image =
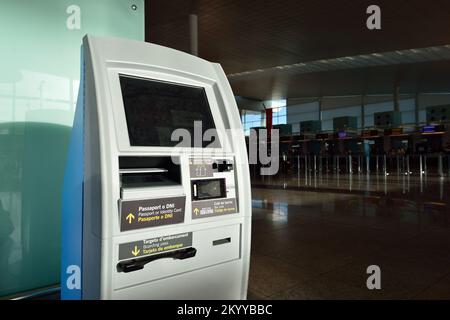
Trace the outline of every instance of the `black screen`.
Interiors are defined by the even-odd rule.
[[[201,121],[202,136],[207,129],[215,129],[214,123],[204,88],[184,85],[161,81],[128,76],[120,75],[120,81],[130,142],[130,146],[163,146],[168,147],[177,145],[180,141],[171,141],[172,132],[176,129],[185,129],[190,132],[191,138],[190,146],[194,147],[194,121]],[[200,147],[221,147],[216,133],[211,141],[204,141],[200,138],[195,146]]]
[[[226,192],[225,179],[221,178],[222,179],[212,179],[192,180],[192,190],[193,200],[202,200],[207,199],[222,198],[226,197]]]

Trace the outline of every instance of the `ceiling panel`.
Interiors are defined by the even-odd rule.
[[[382,65],[412,63],[419,55],[426,59],[450,59],[450,53],[444,50],[430,49],[426,52],[404,51],[400,57],[395,51],[416,48],[434,47],[450,44],[449,22],[450,18],[450,0],[421,1],[417,0],[376,0],[382,11],[382,30],[368,30],[365,26],[367,15],[365,9],[375,1],[355,0],[325,1],[311,0],[282,1],[232,0],[201,0],[193,1],[171,0],[146,0],[146,33],[148,41],[189,52],[189,13],[197,13],[199,23],[199,57],[221,63],[226,73],[231,74],[315,61],[305,67],[311,72],[323,71],[319,61],[340,58],[333,63],[343,66],[351,66],[355,70],[299,75],[287,68],[278,76],[256,76],[245,80],[241,79],[231,80],[235,94],[261,99],[265,99],[273,95],[319,94],[328,91],[342,94],[359,91],[367,87],[371,90],[386,90],[391,84],[374,82],[363,86],[360,82],[378,71],[363,69],[366,59],[379,64],[381,72],[386,72],[380,79],[394,79],[400,75],[393,72],[399,68],[386,68]],[[423,87],[436,85],[436,90],[447,85],[433,81]],[[403,85],[414,88],[418,79],[412,79]],[[356,61],[346,58],[358,55],[362,58]],[[371,54],[389,52],[389,54],[380,57]],[[410,75],[421,71],[414,72],[407,68]],[[338,83],[333,82],[341,79],[345,81]]]
[[[290,75],[282,73],[267,75],[255,75],[251,78],[239,79],[231,79],[234,92],[246,97],[257,97],[261,99],[272,99],[287,97],[291,98],[348,95],[377,94],[386,94],[393,93],[395,85],[399,85],[401,93],[430,92],[450,92],[450,61],[440,61],[401,65],[381,66],[377,67],[348,69],[335,71],[318,72],[295,75]]]

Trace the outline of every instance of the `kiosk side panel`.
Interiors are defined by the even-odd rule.
[[[85,75],[86,78],[84,91],[85,90],[84,159],[84,194],[83,199],[84,203],[83,222],[83,263],[82,270],[83,274],[82,281],[82,299],[100,299],[100,293],[101,261],[101,243],[102,197],[101,182],[100,159],[100,149],[99,124],[97,100],[97,95],[94,77],[93,57],[89,43],[84,40],[86,70]]]
[[[73,126],[68,153],[62,193],[62,232],[61,236],[62,240],[61,273],[61,299],[68,300],[77,300],[81,299],[81,274],[82,258],[83,200],[84,152],[83,148],[84,128],[84,86],[85,82],[84,73],[84,64],[83,53],[81,53],[81,80]]]

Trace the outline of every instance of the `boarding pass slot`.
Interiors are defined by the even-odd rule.
[[[117,265],[117,271],[126,273],[141,270],[145,267],[145,265],[151,262],[159,259],[170,258],[177,260],[182,260],[190,258],[195,257],[197,250],[191,247],[191,248],[182,249],[164,253],[158,254],[137,259],[133,259],[125,261],[119,262]]]
[[[159,256],[162,253],[157,253],[153,255],[132,257],[125,259],[118,259],[115,264],[118,268],[115,277],[114,286],[116,290],[122,288],[162,279],[181,274],[187,275],[186,279],[189,279],[189,272],[203,269],[221,264],[230,261],[240,259],[240,253],[241,237],[240,232],[241,228],[240,224],[232,224],[218,227],[192,231],[192,242],[186,243],[186,247],[183,247],[177,250],[187,250],[182,253],[181,257],[190,257],[180,260],[174,251],[162,252],[165,255]],[[219,245],[213,245],[214,241],[228,239],[230,242]],[[124,243],[116,243],[116,252],[117,258],[119,258],[119,245]],[[141,264],[148,261],[151,262],[141,269]],[[141,251],[145,249],[137,243],[137,249]],[[135,250],[135,247],[130,245],[129,250]],[[189,248],[195,248],[195,255],[193,255],[193,251]],[[137,259],[137,264],[129,259]],[[182,284],[188,285],[189,281]],[[124,272],[126,271],[138,271],[136,272]],[[183,240],[178,243],[184,244]],[[128,254],[133,255],[131,251]]]

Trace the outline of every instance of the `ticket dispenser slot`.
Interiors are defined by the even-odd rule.
[[[180,185],[181,183],[181,173],[180,166],[177,160],[173,161],[170,156],[156,157],[147,157],[121,156],[119,159],[119,168],[121,187],[124,188],[137,188],[161,186]]]
[[[166,190],[165,194],[170,195],[184,195],[181,176],[181,170],[178,158],[173,161],[171,156],[156,156],[152,157],[132,156],[119,156],[119,165],[120,187],[121,199],[152,197],[155,195],[161,194],[161,190]]]

